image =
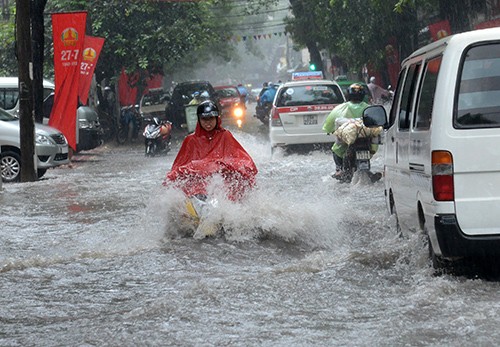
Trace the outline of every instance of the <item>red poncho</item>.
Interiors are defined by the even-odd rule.
[[[223,178],[230,200],[236,200],[242,196],[246,189],[253,186],[255,182],[255,177],[258,171],[252,159],[230,132],[221,127],[221,120],[219,116],[216,128],[209,132],[203,129],[198,122],[194,133],[187,136],[184,140],[170,171],[166,175],[165,184],[172,182],[181,189],[188,196],[199,194],[207,194],[206,190],[208,182],[208,178],[215,174],[220,174]]]

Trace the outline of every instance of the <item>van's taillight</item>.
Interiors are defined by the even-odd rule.
[[[453,159],[451,153],[446,151],[432,151],[432,175],[433,193],[435,201],[454,201],[454,190],[453,167]]]
[[[274,107],[271,112],[271,126],[282,126],[282,123],[280,118],[279,115],[278,109],[275,107]]]

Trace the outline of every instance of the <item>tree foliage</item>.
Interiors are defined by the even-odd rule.
[[[10,21],[8,17],[5,17],[3,21],[0,21],[0,48],[2,52],[0,55],[0,74],[6,76],[17,75],[17,63],[15,55],[15,26],[14,22],[15,14],[15,4],[11,4],[9,9],[10,17]]]
[[[310,0],[306,1],[300,0],[290,0],[294,17],[288,20],[288,30],[292,33],[294,41],[303,46],[310,47],[310,41],[314,41],[319,49],[325,49],[341,59],[345,63],[355,70],[359,70],[363,64],[368,63],[377,67],[385,56],[384,50],[389,41],[394,39],[400,42],[412,42],[411,34],[416,31],[416,17],[414,11],[410,9],[399,12],[394,11],[396,1],[380,0]],[[298,3],[303,6],[294,6],[294,3]]]
[[[277,4],[279,0],[254,0],[250,1],[208,0],[193,2],[174,2],[154,0],[43,0],[45,27],[44,54],[45,60],[44,77],[53,77],[53,61],[49,57],[53,57],[52,44],[51,21],[50,13],[76,11],[88,11],[88,21],[87,34],[104,37],[106,41],[97,66],[98,78],[109,78],[116,77],[123,67],[129,71],[140,69],[153,72],[162,71],[167,73],[191,66],[196,66],[199,62],[212,59],[222,62],[237,61],[234,45],[228,40],[234,27],[243,24],[248,20],[246,16],[257,15],[269,7]],[[13,17],[0,22],[0,46],[4,53],[0,58],[2,74],[17,75],[17,66],[14,53],[14,22]],[[248,43],[247,48],[257,54],[254,46]],[[41,0],[31,0],[32,4],[41,3]],[[14,13],[15,8],[13,4],[10,12]]]
[[[52,0],[47,7],[48,12],[83,10],[87,11],[90,25],[87,34],[95,36],[104,37],[106,41],[97,66],[102,75],[109,78],[118,75],[122,68],[132,71],[141,70],[146,70],[150,72],[159,72],[166,68],[171,68],[190,53],[205,46],[220,44],[222,39],[220,28],[224,28],[224,20],[216,17],[210,7],[214,5],[214,1],[194,2],[165,2],[118,0],[90,0],[86,1],[72,0]],[[225,51],[221,49],[216,52]]]
[[[353,69],[358,71],[363,64],[367,63],[373,66],[381,66],[385,58],[385,48],[388,42],[396,42],[399,48],[400,56],[405,57],[417,48],[419,31],[431,22],[443,19],[449,20],[453,32],[457,32],[472,29],[469,20],[478,12],[486,12],[486,0],[290,0],[293,17],[288,19],[287,30],[291,32],[294,40],[300,47],[307,47],[311,53],[311,42],[320,49],[325,49],[337,57]]]

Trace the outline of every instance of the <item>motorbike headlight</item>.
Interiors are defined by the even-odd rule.
[[[50,137],[40,134],[36,134],[35,138],[35,142],[38,144],[42,144],[51,145],[53,144],[53,142],[50,138]]]
[[[239,108],[235,108],[234,113],[235,117],[239,118],[243,116],[243,111],[242,109],[238,107]]]

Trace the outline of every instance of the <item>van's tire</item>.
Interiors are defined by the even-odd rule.
[[[21,166],[20,155],[15,152],[11,151],[6,151],[1,153],[0,161],[1,163],[1,175],[3,182],[18,182],[20,179],[21,170]]]

